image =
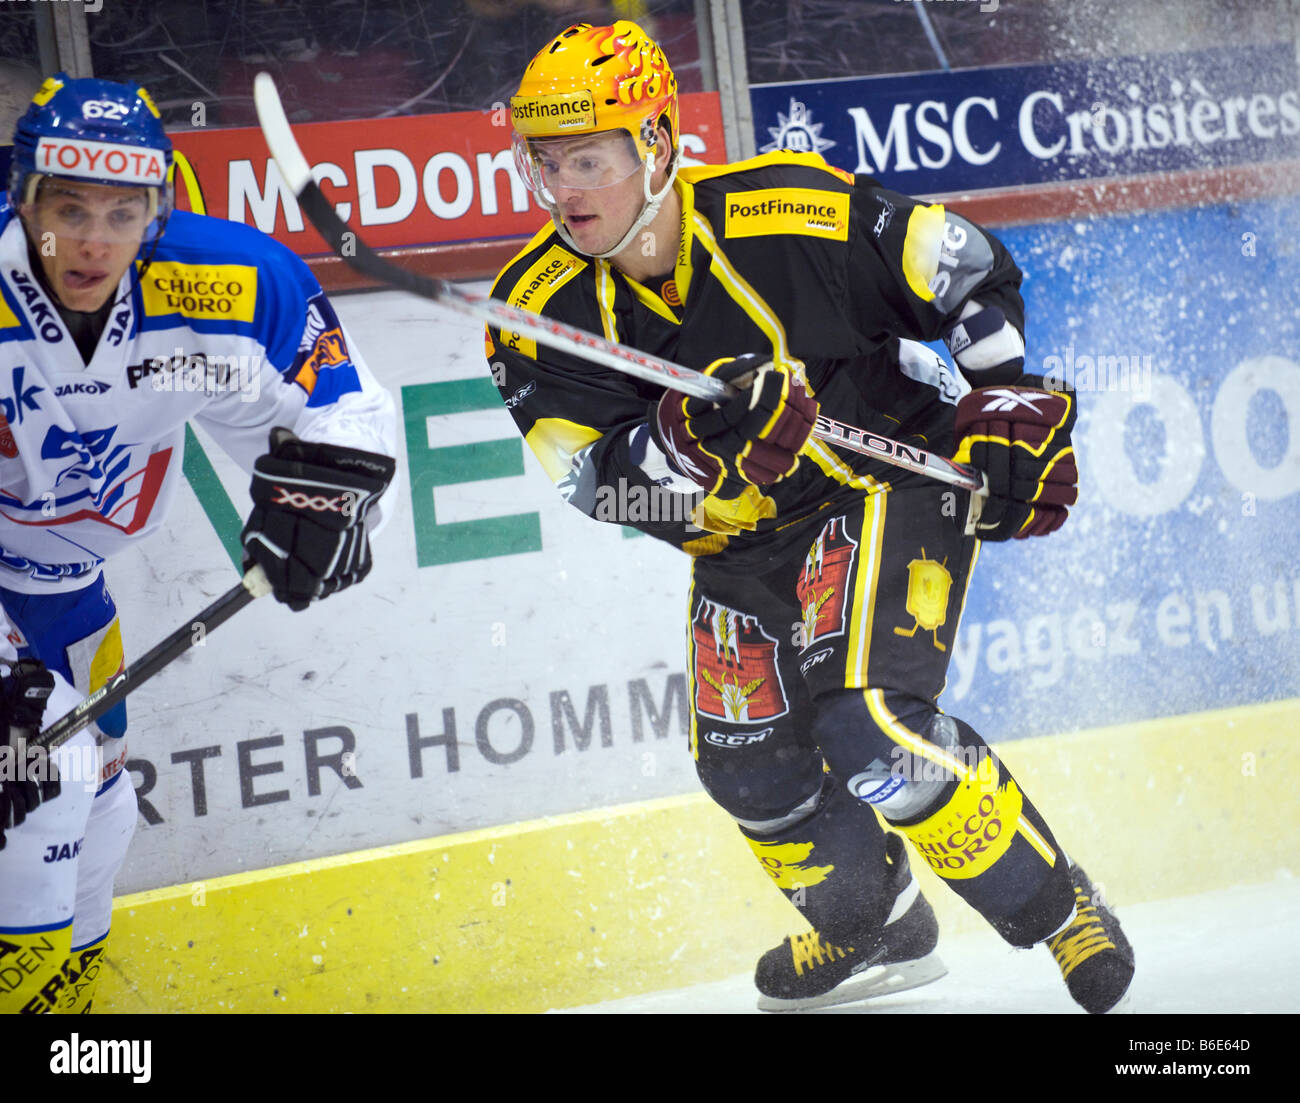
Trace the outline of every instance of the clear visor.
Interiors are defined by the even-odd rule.
[[[517,133],[513,136],[512,145],[517,167],[526,184],[546,201],[552,202],[559,189],[599,189],[622,183],[644,167],[631,134],[623,130],[599,133],[561,138],[527,139]]]
[[[28,191],[36,193],[23,206],[22,212],[32,230],[39,235],[51,233],[62,239],[108,244],[141,243],[159,212],[159,189],[154,187],[95,185],[69,182],[60,178],[44,177]]]

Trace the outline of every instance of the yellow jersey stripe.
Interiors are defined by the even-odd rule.
[[[897,744],[904,747],[913,754],[943,767],[964,783],[977,779],[977,775],[960,759],[952,755],[945,750],[927,741],[901,723],[884,704],[884,690],[867,689],[863,691],[864,700],[874,721]]]
[[[1054,866],[1056,861],[1056,852],[1022,813],[1017,819],[1017,829],[1020,834],[1040,855],[1049,866]]]
[[[748,282],[743,279],[722,251],[707,221],[696,212],[694,216],[695,231],[712,256],[711,271],[731,297],[745,312],[768,338],[774,354],[783,363],[791,363],[787,336],[781,321]]]
[[[608,262],[602,260],[597,262],[596,273],[596,286],[602,326],[605,338],[611,342],[617,343],[619,338],[613,309],[616,291],[615,285]]]
[[[851,623],[846,662],[846,682],[861,683],[866,680],[871,636],[873,632],[876,591],[881,562],[887,495],[877,494],[868,498],[864,508],[863,526],[858,534],[860,559],[850,611]]]

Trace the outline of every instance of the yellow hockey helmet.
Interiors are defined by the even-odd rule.
[[[562,32],[530,61],[517,94],[510,99],[513,130],[524,139],[561,137],[623,129],[633,137],[639,160],[644,161],[654,148],[659,121],[666,116],[674,150],[679,140],[678,84],[661,48],[634,22],[622,19],[609,26],[573,25]]]

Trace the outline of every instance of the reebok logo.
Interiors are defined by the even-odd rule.
[[[1028,395],[1012,390],[994,390],[987,392],[988,401],[983,408],[983,412],[1009,412],[1019,406],[1026,407],[1036,415],[1041,415],[1041,410],[1033,403],[1045,400],[1051,396],[1039,394]]]

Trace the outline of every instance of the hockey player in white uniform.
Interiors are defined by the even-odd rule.
[[[370,569],[369,536],[390,504],[396,449],[394,403],[357,355],[315,278],[292,252],[251,227],[172,210],[167,175],[173,151],[145,89],[60,74],[46,81],[17,125],[7,208],[0,206],[0,655],[0,949],[0,1011],[77,1012],[90,1006],[109,926],[113,883],[135,825],[136,801],[129,777],[124,778],[126,710],[121,704],[53,754],[62,778],[14,770],[23,733],[53,721],[124,667],[117,612],[101,571],[107,559],[162,527],[181,478],[185,425],[193,419],[251,474],[253,507],[242,535],[246,564],[265,568],[277,599],[297,610],[363,579]]]

